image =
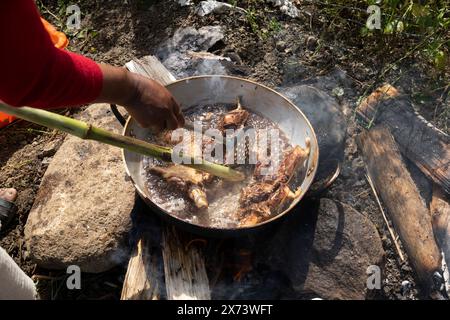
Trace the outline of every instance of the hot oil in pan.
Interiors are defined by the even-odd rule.
[[[199,210],[188,197],[185,192],[179,191],[174,185],[167,182],[155,174],[149,171],[151,167],[165,165],[160,161],[150,157],[144,157],[142,164],[146,180],[147,191],[150,198],[154,203],[174,216],[194,224],[210,227],[223,228],[231,228],[239,226],[236,220],[235,213],[239,206],[239,199],[241,190],[253,181],[252,175],[255,167],[254,165],[239,165],[235,168],[245,172],[247,179],[241,182],[229,182],[216,178],[205,186],[209,204],[208,208],[204,210]],[[205,128],[218,128],[220,121],[224,114],[235,108],[235,105],[205,105],[191,108],[185,112],[185,118],[193,122],[200,120]],[[279,129],[275,123],[257,114],[251,112],[245,126],[256,130]],[[279,130],[280,134],[280,150],[284,151],[292,146],[283,132]],[[149,137],[149,142],[162,143],[153,137]]]

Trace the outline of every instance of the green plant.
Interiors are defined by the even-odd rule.
[[[257,11],[253,5],[252,1],[249,6],[246,10],[246,19],[253,33],[257,35],[259,38],[264,39],[268,38],[271,35],[278,32],[282,29],[282,25],[277,19],[273,17],[269,19],[264,13]]]
[[[273,17],[270,21],[268,26],[269,30],[270,31],[275,33],[281,31],[282,27],[281,23],[276,19],[274,18]]]
[[[437,0],[424,1],[412,0],[337,0],[332,1],[328,0],[315,2],[321,14],[325,16],[327,31],[347,30],[349,32],[359,29],[360,36],[367,37],[384,44],[386,38],[393,47],[399,43],[404,43],[406,51],[409,45],[415,46],[419,41],[421,45],[416,49],[439,69],[443,69],[448,63],[449,50],[450,4],[448,0],[441,1]],[[380,8],[381,18],[381,29],[369,30],[365,24],[369,16],[367,10],[370,5],[376,5]]]
[[[238,3],[238,0],[232,0],[229,2],[232,6],[237,7]]]
[[[253,33],[260,35],[260,29],[261,29],[259,24],[257,21],[257,15],[255,10],[253,9],[248,9],[246,13],[246,17],[247,21],[248,22]]]

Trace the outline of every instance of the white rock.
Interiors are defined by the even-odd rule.
[[[222,13],[228,11],[226,10],[231,10],[235,9],[236,10],[245,12],[245,10],[241,8],[233,6],[227,3],[217,1],[213,0],[210,0],[206,1],[201,1],[198,6],[197,6],[195,11],[197,15],[202,16],[202,17],[212,13]]]
[[[178,0],[178,4],[180,4],[180,6],[188,6],[192,5],[192,1],[190,0]]]
[[[300,12],[298,8],[289,0],[270,0],[275,6],[280,7],[280,10],[287,15],[293,18],[295,18],[299,16]]]

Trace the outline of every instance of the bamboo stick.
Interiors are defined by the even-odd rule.
[[[172,156],[172,149],[170,148],[153,144],[134,138],[114,133],[108,131],[91,125],[79,120],[74,119],[44,110],[27,107],[16,108],[0,102],[0,111],[17,117],[46,127],[63,131],[85,140],[93,140],[121,148],[140,154],[154,157],[170,163]],[[184,165],[203,171],[230,181],[241,181],[245,178],[242,173],[225,166],[206,161],[201,159],[197,165],[195,157],[190,157],[191,164]]]

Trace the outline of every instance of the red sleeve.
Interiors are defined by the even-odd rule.
[[[30,106],[45,109],[80,105],[94,101],[99,95],[102,88],[103,76],[99,67],[94,61],[79,55],[55,48],[41,21],[36,7],[33,0],[0,0],[0,100],[15,106]]]

